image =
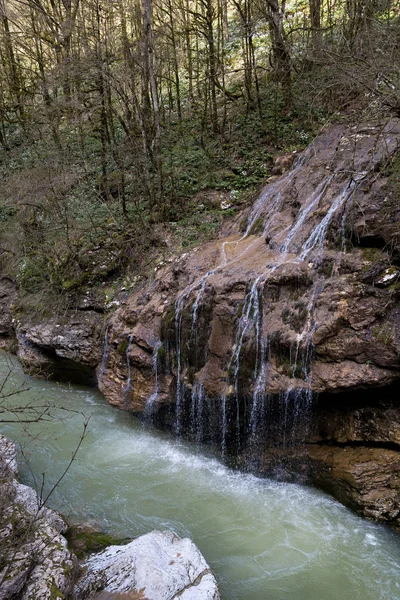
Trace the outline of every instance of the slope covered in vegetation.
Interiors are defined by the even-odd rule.
[[[251,199],[272,170],[274,156],[303,148],[322,126],[333,121],[400,112],[399,69],[400,16],[397,2],[390,0],[337,1],[219,0],[120,0],[116,2],[95,0],[0,0],[0,169],[1,191],[0,218],[0,256],[2,273],[18,281],[22,310],[36,311],[67,306],[76,290],[97,285],[103,298],[112,301],[116,280],[127,289],[152,267],[154,260],[216,236],[224,217],[233,215]]]

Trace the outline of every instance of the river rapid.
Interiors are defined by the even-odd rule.
[[[49,505],[75,521],[90,522],[98,528],[118,536],[131,538],[155,529],[172,529],[181,536],[188,536],[197,544],[216,575],[223,600],[400,600],[400,537],[387,528],[363,520],[322,492],[300,485],[276,482],[231,470],[205,451],[189,444],[177,442],[167,435],[144,427],[137,419],[108,405],[100,393],[90,388],[63,385],[26,378],[16,360],[4,354],[0,358],[0,373],[2,380],[12,366],[3,394],[17,386],[24,390],[6,400],[14,405],[51,404],[55,420],[28,425],[0,423],[1,432],[17,442],[21,452],[20,472],[23,482],[35,486],[46,494],[63,473],[81,436],[85,418],[90,417],[86,435],[76,459],[49,499]]]

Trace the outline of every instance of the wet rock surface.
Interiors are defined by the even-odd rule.
[[[392,121],[349,128],[339,125],[320,135],[294,165],[290,173],[274,179],[261,194],[243,222],[242,231],[195,249],[159,271],[152,284],[135,292],[108,322],[107,348],[98,371],[99,387],[113,405],[152,417],[154,422],[201,440],[220,444],[224,453],[246,443],[276,448],[312,441],[309,465],[323,475],[310,478],[327,488],[327,472],[344,492],[331,492],[369,516],[394,523],[399,502],[397,448],[386,446],[397,442],[396,424],[400,410],[397,397],[390,409],[378,408],[372,418],[368,401],[358,415],[358,428],[353,428],[355,410],[337,410],[340,395],[364,389],[386,389],[400,380],[400,309],[398,300],[399,204],[391,191],[387,165],[398,151],[400,140],[400,121]],[[367,464],[366,453],[371,452],[371,464],[390,459],[392,478],[377,479],[379,468],[358,468],[354,486],[343,486],[341,472],[352,472],[359,451],[362,466]],[[310,398],[319,394],[332,394],[332,403],[316,415],[310,429],[315,404]],[[339,424],[334,433],[325,427],[328,421]],[[356,443],[348,452],[338,445]],[[327,441],[336,447],[335,451],[323,446]],[[374,486],[381,492],[372,494]]]
[[[239,382],[239,396],[252,396],[254,392],[257,348],[261,337],[268,341],[268,369],[263,386],[264,393],[275,394],[304,384],[304,378],[294,364],[293,355],[303,356],[312,337],[314,356],[307,383],[316,392],[386,385],[399,378],[400,310],[396,292],[397,268],[390,266],[396,247],[398,220],[396,211],[382,223],[387,198],[382,192],[387,184],[384,172],[385,161],[396,151],[400,140],[400,124],[394,120],[388,124],[347,129],[340,125],[319,137],[294,169],[265,188],[249,216],[246,235],[238,235],[207,244],[178,259],[169,267],[160,271],[153,283],[130,297],[125,306],[118,310],[109,322],[108,352],[99,377],[100,387],[112,404],[142,412],[154,388],[154,350],[161,342],[157,404],[172,402],[178,377],[187,391],[198,381],[210,396],[229,394]],[[252,284],[258,277],[259,333],[254,320],[255,305],[245,316],[252,324],[240,327]],[[236,368],[234,353],[239,342],[241,353],[236,382],[229,371]]]
[[[312,445],[307,448],[309,457],[311,461],[312,481],[328,491],[344,504],[352,508],[366,517],[377,521],[386,522],[400,530],[400,452],[379,447],[373,448],[363,445],[338,447],[332,446]]]

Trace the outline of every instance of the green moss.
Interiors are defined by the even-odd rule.
[[[74,279],[70,279],[72,280],[66,280],[62,282],[62,288],[67,291],[78,287],[81,285],[82,281],[80,280]]]
[[[50,600],[55,600],[59,599],[64,600],[65,598],[65,596],[57,586],[53,579],[50,590]]]
[[[318,272],[326,277],[331,277],[334,269],[335,263],[336,262],[332,259],[333,260],[328,260],[322,263],[322,264],[318,270]]]
[[[175,340],[175,305],[171,305],[167,310],[162,320],[160,336],[162,340],[168,340],[172,342]]]
[[[303,302],[296,302],[292,311],[287,307],[282,311],[281,315],[282,321],[292,329],[298,333],[302,331],[307,320],[308,314],[308,310],[306,304]]]
[[[400,295],[400,281],[389,286],[388,289],[389,292],[396,297],[399,297]]]
[[[83,559],[89,554],[102,551],[102,550],[111,545],[121,545],[127,543],[132,540],[125,538],[118,538],[103,532],[98,532],[86,527],[72,525],[69,528],[66,537],[68,541],[69,549],[74,552],[79,559]]]
[[[117,348],[117,351],[121,356],[125,355],[129,345],[129,343],[128,339],[123,339],[125,340],[121,341]]]
[[[250,229],[249,231],[249,235],[255,235],[259,233],[263,230],[264,222],[262,218],[260,216],[253,224]]]
[[[158,350],[157,353],[157,361],[161,362],[159,363],[164,363],[166,358],[166,350],[164,346],[165,345],[161,345]]]
[[[304,374],[302,369],[302,365],[300,364],[293,365],[290,360],[287,356],[278,354],[276,357],[276,363],[281,373],[285,375],[290,378],[304,379]]]
[[[380,249],[376,248],[363,247],[361,249],[364,261],[365,260],[371,262],[376,262],[380,260],[385,256]],[[365,268],[369,268],[368,266]]]

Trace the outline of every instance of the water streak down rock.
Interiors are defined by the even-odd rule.
[[[400,379],[399,343],[400,319],[396,262],[399,257],[398,204],[386,195],[388,162],[400,145],[400,121],[393,120],[349,128],[340,124],[321,134],[298,160],[291,172],[268,184],[249,213],[241,233],[206,244],[183,256],[159,273],[149,288],[133,294],[125,305],[114,314],[108,325],[107,367],[99,372],[99,387],[112,404],[143,414],[148,399],[157,387],[157,396],[152,403],[153,420],[174,429],[177,434],[192,433],[196,441],[214,441],[225,452],[249,452],[261,458],[253,467],[263,470],[270,460],[263,453],[266,448],[298,449],[313,438],[315,444],[323,440],[314,422],[316,396],[392,385]],[[157,383],[154,374],[154,350],[161,344],[157,359]],[[129,399],[125,394],[129,377]]]

